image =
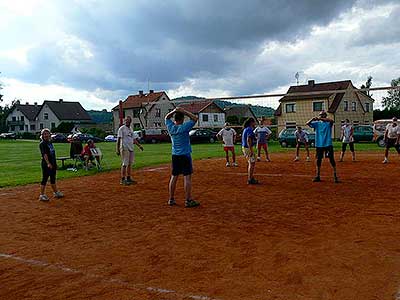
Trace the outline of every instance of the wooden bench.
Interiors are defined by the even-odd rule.
[[[60,161],[61,161],[62,165],[62,169],[65,169],[65,161],[71,159],[70,157],[57,157],[56,159]]]

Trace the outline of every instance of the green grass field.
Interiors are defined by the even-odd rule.
[[[40,161],[41,159],[38,147],[38,141],[22,140],[14,141],[0,141],[0,168],[1,172],[0,181],[0,188],[40,182],[41,176]],[[134,168],[139,168],[167,163],[170,162],[171,148],[171,144],[144,144],[145,151],[143,152],[136,148],[136,163]],[[193,159],[197,159],[219,157],[223,157],[222,146],[219,142],[214,144],[199,144],[193,145]],[[100,143],[96,145],[101,148],[108,169],[112,170],[120,168],[120,159],[115,153],[115,143]],[[57,176],[58,179],[90,175],[97,173],[96,170],[87,171],[80,169],[76,172],[65,170],[59,170]],[[69,156],[69,144],[60,144],[55,144],[56,152],[58,157]],[[356,151],[383,151],[375,144],[356,144]],[[271,142],[269,146],[270,152],[293,152],[294,148],[281,148],[278,142]],[[335,148],[340,150],[340,143],[335,143]],[[240,146],[238,145],[237,150],[240,154]],[[67,161],[66,163],[72,163]]]

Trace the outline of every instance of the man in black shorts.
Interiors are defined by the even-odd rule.
[[[193,171],[192,164],[190,138],[189,133],[198,120],[197,116],[179,107],[176,108],[165,116],[165,123],[172,140],[172,173],[169,185],[169,199],[168,204],[171,206],[177,205],[174,197],[178,178],[181,173],[184,177],[185,201],[185,207],[194,207],[200,205],[200,203],[192,199],[191,191],[192,189],[192,175]],[[185,116],[189,117],[190,121],[184,122],[184,121]],[[174,116],[174,122],[170,119]]]
[[[307,125],[315,130],[316,136],[315,144],[316,146],[316,152],[317,168],[316,177],[312,180],[315,182],[320,182],[320,172],[323,156],[328,157],[332,166],[334,173],[334,182],[337,183],[339,182],[336,171],[336,163],[334,157],[332,138],[332,128],[334,121],[331,119],[327,118],[327,114],[325,111],[321,111],[318,117],[313,118],[307,122]]]

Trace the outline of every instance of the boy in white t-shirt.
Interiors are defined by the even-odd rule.
[[[385,157],[383,162],[384,164],[388,163],[388,159],[389,151],[390,148],[394,147],[399,155],[400,155],[400,126],[396,117],[393,117],[392,122],[387,125],[385,130],[384,139],[386,144],[385,151]]]
[[[229,123],[225,123],[224,128],[223,128],[218,132],[217,136],[220,140],[222,138],[224,146],[224,150],[226,155],[226,166],[230,168],[229,156],[229,152],[233,153],[232,154],[232,160],[233,166],[237,167],[235,152],[234,143],[236,139],[236,131],[232,128],[231,128]]]
[[[340,159],[339,161],[342,162],[347,146],[348,145],[349,145],[351,153],[352,153],[352,160],[355,161],[354,139],[353,135],[354,131],[353,127],[350,123],[349,119],[346,119],[344,124],[341,129],[342,150],[341,152]]]
[[[118,156],[121,155],[122,166],[121,167],[121,182],[120,180],[121,185],[129,185],[135,183],[131,177],[131,173],[132,165],[134,161],[134,144],[136,144],[143,152],[143,148],[138,141],[137,137],[134,133],[130,127],[132,120],[130,116],[125,118],[124,123],[118,130],[117,140],[116,147],[116,152]]]

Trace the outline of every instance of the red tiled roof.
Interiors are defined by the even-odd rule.
[[[164,93],[164,92],[160,91],[162,92],[154,92],[141,95],[139,94],[135,95],[131,95],[129,96],[123,101],[122,106],[123,109],[130,108],[139,108],[143,107],[146,103],[150,102],[154,102],[158,100]],[[118,110],[119,108],[119,104],[112,109],[113,110]]]
[[[181,107],[190,112],[196,114],[200,112],[212,103],[212,101],[202,101],[196,100],[196,101],[189,103],[181,104],[177,104],[177,106]]]

